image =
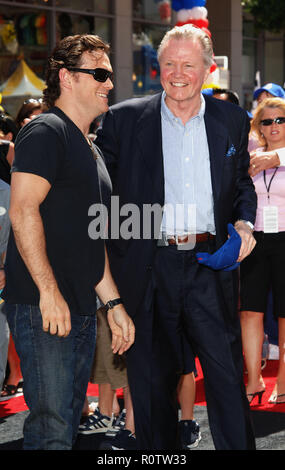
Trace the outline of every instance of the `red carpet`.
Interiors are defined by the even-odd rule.
[[[285,403],[277,405],[269,404],[268,400],[274,387],[276,374],[277,375],[278,361],[268,361],[266,367],[263,371],[263,376],[266,386],[266,390],[263,396],[262,404],[257,406],[257,397],[251,406],[252,410],[258,410],[274,412],[280,412],[285,413]],[[28,409],[23,397],[24,396],[19,396],[6,401],[0,402],[0,418],[23,411]],[[198,375],[196,382],[196,398],[195,405],[205,406],[206,404],[204,390],[204,385],[203,376],[199,361],[197,359],[196,364]],[[89,396],[98,396],[98,385],[89,384],[87,394]],[[120,398],[124,397],[122,389],[121,389],[117,391],[117,396]],[[246,382],[246,376],[245,374],[245,384]]]
[[[257,396],[254,400],[251,405],[251,410],[258,410],[274,412],[280,412],[285,413],[285,403],[281,404],[275,405],[268,403],[268,400],[273,390],[277,373],[278,367],[278,360],[269,360],[262,374],[266,386],[266,390],[262,398],[262,402],[259,406]],[[196,361],[196,365],[198,374],[196,381],[196,397],[195,404],[205,406],[206,404],[204,390],[204,383],[203,376],[201,368],[199,361]],[[245,385],[247,382],[247,374],[244,375]]]
[[[28,410],[28,408],[26,404],[23,396],[17,396],[19,397],[12,398],[6,401],[4,401],[0,402],[0,418],[13,414],[27,410]],[[98,385],[91,384],[90,383],[88,387],[87,394],[88,396],[97,397],[98,395]],[[123,389],[118,389],[117,394],[118,398],[123,398]]]

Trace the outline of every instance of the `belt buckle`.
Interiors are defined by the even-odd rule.
[[[175,238],[177,246],[177,250],[186,251],[192,250],[195,248],[196,242],[196,235],[194,232],[193,234],[189,233],[185,236],[185,241],[183,241],[179,242],[178,238],[176,235]]]
[[[179,245],[187,244],[189,239],[189,234],[187,234],[187,236],[186,234],[184,238],[185,240],[186,241],[182,240],[184,241],[179,241],[179,238],[183,238],[183,235],[176,235],[174,236],[176,244],[176,245],[180,246]]]

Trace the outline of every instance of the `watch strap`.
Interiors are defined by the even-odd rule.
[[[123,302],[121,298],[115,298],[117,299],[110,300],[106,303],[104,307],[106,311],[106,312],[111,309],[115,307],[116,305],[123,304]]]

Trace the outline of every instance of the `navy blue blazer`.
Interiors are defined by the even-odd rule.
[[[128,203],[135,204],[142,212],[144,204],[158,204],[162,207],[164,203],[164,179],[161,128],[161,93],[155,95],[127,100],[111,107],[104,117],[102,125],[98,131],[96,143],[103,153],[113,186],[113,195],[119,196],[119,208]],[[227,239],[227,223],[242,219],[255,223],[256,197],[254,186],[248,173],[249,155],[247,151],[249,127],[248,114],[241,108],[233,104],[205,96],[206,103],[205,120],[209,149],[214,206],[214,214],[216,230],[216,244],[218,249]],[[141,300],[149,277],[156,246],[155,236],[158,227],[153,227],[151,239],[108,239],[107,244],[110,261],[111,270],[129,314],[133,317]],[[237,298],[237,271],[219,273],[224,288],[225,300],[232,314],[236,314],[233,310],[233,298]],[[143,234],[141,217],[141,236]],[[121,222],[128,217],[122,216]]]

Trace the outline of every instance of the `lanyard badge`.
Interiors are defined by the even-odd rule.
[[[279,229],[278,220],[278,208],[279,207],[270,205],[270,189],[272,181],[278,169],[279,168],[276,168],[269,182],[268,186],[267,187],[266,179],[266,175],[265,171],[263,172],[264,182],[267,191],[268,203],[269,205],[264,207],[263,210],[263,217],[264,233],[278,233]]]

